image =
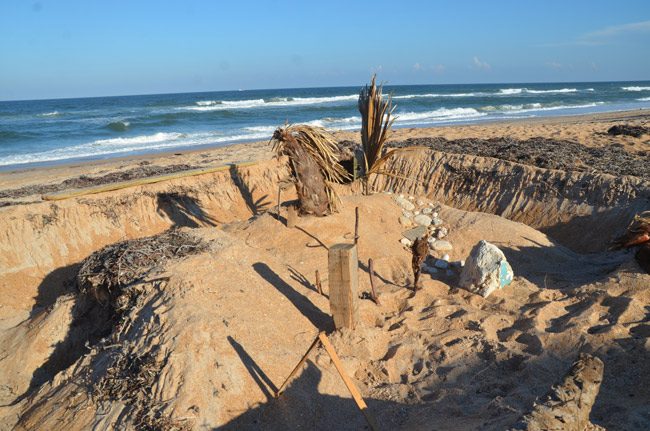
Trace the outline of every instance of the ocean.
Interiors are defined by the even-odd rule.
[[[46,100],[0,102],[0,168],[9,169],[76,161],[108,158],[270,139],[273,130],[286,122],[311,124],[333,130],[352,130],[360,128],[360,117],[356,106],[360,87],[255,90]],[[650,81],[638,82],[560,83],[385,86],[384,92],[392,94],[397,118],[394,127],[421,127],[547,116],[556,116],[650,108]]]

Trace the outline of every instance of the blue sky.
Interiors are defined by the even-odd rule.
[[[650,1],[646,0],[430,1],[245,1],[203,1],[193,0],[161,1],[40,0],[36,1],[0,0],[0,100],[268,88],[359,85],[367,81],[372,72],[391,84],[422,84],[639,80],[650,80]]]

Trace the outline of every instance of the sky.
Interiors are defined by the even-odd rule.
[[[372,73],[389,84],[437,84],[650,80],[650,0],[530,0],[368,1],[358,0],[298,1],[100,0],[0,0],[0,100],[10,100],[275,88],[357,86],[367,81]]]

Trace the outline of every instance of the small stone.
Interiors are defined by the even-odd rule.
[[[410,196],[409,195],[408,200],[412,201],[416,199],[415,198],[414,196]]]
[[[404,217],[411,218],[413,217],[413,213],[412,213],[409,211],[403,210],[402,213]]]
[[[432,208],[428,207],[426,207],[421,210],[422,215],[423,214],[425,214],[429,215],[433,212]]]
[[[415,209],[415,205],[407,200],[403,199],[398,199],[397,202],[403,210],[409,211],[413,211]]]
[[[412,213],[416,216],[420,214],[420,212],[421,211],[417,210]]]
[[[427,226],[431,225],[432,221],[431,217],[428,216],[423,214],[421,214],[414,217],[414,222],[419,225],[427,227]]]
[[[411,241],[407,238],[401,238],[400,243],[405,246],[408,247],[412,246],[412,241]]]
[[[441,239],[447,236],[448,232],[448,229],[445,227],[441,227],[437,230],[436,234],[436,238],[438,239]]]
[[[404,194],[400,194],[399,197],[399,198],[404,199],[405,197],[405,195]]]
[[[449,262],[450,256],[448,254],[444,254],[441,258],[443,260],[447,262]]]
[[[411,219],[405,216],[400,216],[399,218],[399,222],[402,226],[406,227],[410,227],[412,224],[412,223]]]
[[[449,264],[449,262],[444,260],[438,259],[437,261],[436,259],[435,266],[436,268],[445,270],[448,268]]]
[[[433,217],[432,220],[432,224],[433,222],[434,226],[439,226],[443,223],[441,219],[437,217]]]
[[[432,249],[439,252],[450,251],[454,248],[453,247],[452,245],[449,241],[441,240],[435,240],[434,238],[434,242],[430,242],[431,246]]]
[[[416,203],[418,206],[422,206],[424,205],[424,201],[420,200],[417,200]]]
[[[432,210],[431,217],[433,218],[437,218],[439,217],[439,213]]]
[[[402,231],[402,236],[412,242],[419,238],[423,237],[427,232],[426,228],[422,226],[418,226],[414,228],[403,232]]]

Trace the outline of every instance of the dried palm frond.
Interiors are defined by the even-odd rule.
[[[628,227],[626,233],[614,240],[612,245],[612,249],[620,249],[634,246],[649,242],[650,242],[650,211],[646,211],[636,215]]]
[[[272,138],[273,148],[278,155],[287,155],[294,175],[296,179],[296,186],[302,212],[318,215],[324,215],[328,212],[337,210],[339,199],[333,187],[333,183],[341,183],[350,176],[339,163],[337,141],[324,128],[301,125],[288,125],[275,130]]]
[[[413,290],[416,291],[419,286],[419,282],[421,271],[421,266],[425,259],[428,254],[428,233],[422,237],[416,239],[413,243],[411,248],[412,254],[412,268],[414,276]]]
[[[397,174],[389,171],[383,167],[395,153],[417,149],[413,147],[394,149],[384,153],[384,148],[389,136],[393,124],[396,118],[392,115],[396,107],[392,103],[392,96],[383,97],[383,85],[376,87],[376,75],[373,75],[370,85],[366,85],[360,92],[358,103],[358,108],[362,118],[361,135],[362,150],[364,157],[364,170],[361,176],[365,192],[368,193],[368,179],[371,174],[391,176],[408,180],[408,178],[401,177]]]

